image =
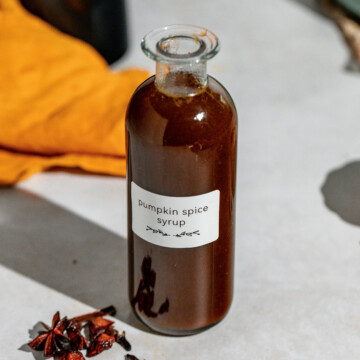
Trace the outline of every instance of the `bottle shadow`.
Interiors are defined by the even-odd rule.
[[[329,172],[321,189],[325,204],[329,209],[337,214],[340,218],[349,223],[355,225],[360,226],[360,161],[355,161],[346,164],[342,167]]]
[[[99,309],[111,304],[115,306],[117,310],[116,317],[126,323],[144,331],[151,332],[146,326],[141,323],[133,313],[128,300],[127,281],[127,245],[125,239],[66,210],[26,191],[14,188],[1,188],[0,193],[0,263],[3,265],[73,298]]]

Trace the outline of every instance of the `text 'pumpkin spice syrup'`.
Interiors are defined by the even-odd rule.
[[[127,137],[128,234],[129,276],[129,296],[133,309],[139,318],[153,330],[169,335],[185,335],[199,332],[219,322],[226,314],[231,304],[233,287],[236,163],[237,116],[233,101],[223,86],[206,72],[206,62],[219,51],[219,41],[213,33],[203,28],[184,25],[174,25],[152,31],[142,41],[142,49],[147,56],[156,61],[156,74],[139,86],[129,104],[126,121]]]

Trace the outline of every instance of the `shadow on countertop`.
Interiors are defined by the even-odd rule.
[[[43,360],[47,359],[44,356],[42,351],[33,351],[26,342],[18,350],[29,353],[33,356],[34,360]],[[37,337],[40,331],[44,331],[44,328],[40,321],[33,326],[33,328],[28,330],[29,334],[29,339],[33,339]]]
[[[47,286],[96,308],[102,308],[111,304],[117,308],[116,317],[126,323],[144,331],[151,332],[136,317],[131,310],[128,299],[127,282],[127,247],[126,240],[117,235],[41,198],[26,191],[14,188],[1,188],[0,193],[0,263],[5,266],[37,281]]]
[[[324,199],[325,204],[329,209],[337,214],[340,218],[349,223],[355,225],[360,226],[360,161],[355,161],[346,164],[342,167],[329,172],[321,189]]]

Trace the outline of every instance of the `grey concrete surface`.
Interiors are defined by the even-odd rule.
[[[102,308],[112,304],[117,308],[117,318],[143,330],[148,330],[132,313],[129,305],[127,293],[127,251],[125,239],[75,214],[24,190],[13,188],[0,189],[1,208],[0,213],[1,220],[0,264],[69,296],[97,308]]]
[[[209,72],[228,88],[237,106],[239,114],[238,176],[237,189],[235,293],[233,305],[227,318],[217,326],[201,334],[186,338],[170,338],[147,333],[137,328],[124,316],[116,324],[127,331],[139,357],[149,360],[213,359],[268,360],[323,360],[354,359],[360,357],[360,229],[349,218],[354,220],[357,201],[349,202],[345,198],[359,198],[356,189],[360,180],[356,165],[360,157],[360,108],[359,104],[360,78],[358,73],[347,70],[349,53],[335,25],[315,11],[308,1],[273,0],[167,1],[130,0],[129,5],[131,42],[131,50],[113,69],[119,69],[134,65],[154,69],[154,64],[141,53],[139,43],[142,36],[153,28],[172,23],[191,23],[207,27],[217,33],[222,43],[222,50],[208,65]],[[0,192],[0,307],[0,322],[7,325],[0,330],[1,354],[6,354],[6,360],[26,360],[30,354],[16,350],[28,339],[27,329],[31,329],[39,319],[47,321],[57,308],[69,315],[91,309],[79,300],[95,307],[109,301],[123,303],[126,293],[118,293],[123,283],[122,273],[118,282],[113,275],[114,267],[122,272],[126,232],[126,189],[124,180],[97,176],[84,176],[62,173],[47,173],[38,175],[19,185],[18,192]],[[63,257],[53,259],[54,268],[62,268],[57,274],[51,267],[41,265],[51,249],[78,260],[76,266]],[[86,287],[83,294],[71,274],[74,267],[79,269],[81,279],[93,281],[93,293]],[[117,350],[103,354],[99,359],[117,359],[124,355]],[[90,258],[98,257],[99,273],[90,264]],[[48,272],[52,281],[46,280],[43,272]],[[98,275],[102,271],[109,275],[104,279]],[[26,279],[12,270],[25,274]],[[18,333],[23,327],[23,338]]]

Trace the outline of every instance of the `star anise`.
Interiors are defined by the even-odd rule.
[[[29,344],[32,350],[39,351],[43,351],[45,358],[53,357],[59,360],[85,360],[85,356],[80,350],[86,350],[87,357],[93,357],[112,347],[112,345],[116,342],[120,345],[127,351],[131,351],[131,345],[125,337],[125,331],[119,333],[114,327],[114,322],[102,317],[106,315],[113,315],[116,311],[112,305],[96,312],[74,317],[69,320],[65,317],[61,319],[59,311],[54,315],[51,327],[43,323],[42,324],[47,331],[39,331],[39,335],[33,340]],[[138,360],[133,355],[129,355],[125,359],[134,360]],[[169,304],[164,304],[165,309]]]
[[[71,348],[76,351],[81,350],[86,350],[89,346],[89,342],[87,338],[81,334],[81,330],[85,327],[83,326],[88,326],[93,323],[92,332],[92,335],[89,330],[90,336],[90,340],[92,340],[107,329],[113,322],[109,320],[103,319],[102,316],[107,315],[112,315],[116,314],[116,309],[112,306],[108,307],[95,312],[75,317],[69,320],[69,323],[66,329],[67,334],[71,343]],[[95,329],[99,330],[95,334]]]
[[[59,360],[85,360],[85,359],[82,353],[78,351],[65,351],[61,353],[59,357]]]
[[[91,357],[95,356],[108,349],[112,347],[112,346],[115,341],[115,337],[111,335],[105,334],[107,333],[103,333],[95,339],[87,350],[87,357]]]
[[[76,323],[74,323],[70,322],[66,330],[66,332],[69,338],[71,345],[71,347],[75,350],[84,350],[88,348],[89,344],[88,339],[87,341],[86,337],[81,334],[81,327]]]
[[[44,357],[48,358],[51,357],[65,349],[65,348],[69,343],[69,338],[64,335],[64,331],[68,324],[67,318],[60,319],[60,314],[58,311],[54,316],[52,320],[52,324],[51,328],[47,325],[43,323],[42,324],[47,331],[40,331],[38,336],[28,344],[30,348],[36,351],[44,351]]]
[[[96,317],[96,318],[90,321],[89,321],[88,325],[90,337],[92,339],[96,339],[97,337],[103,333],[106,333],[111,336],[110,331],[113,327],[114,322],[109,320],[102,317]]]

